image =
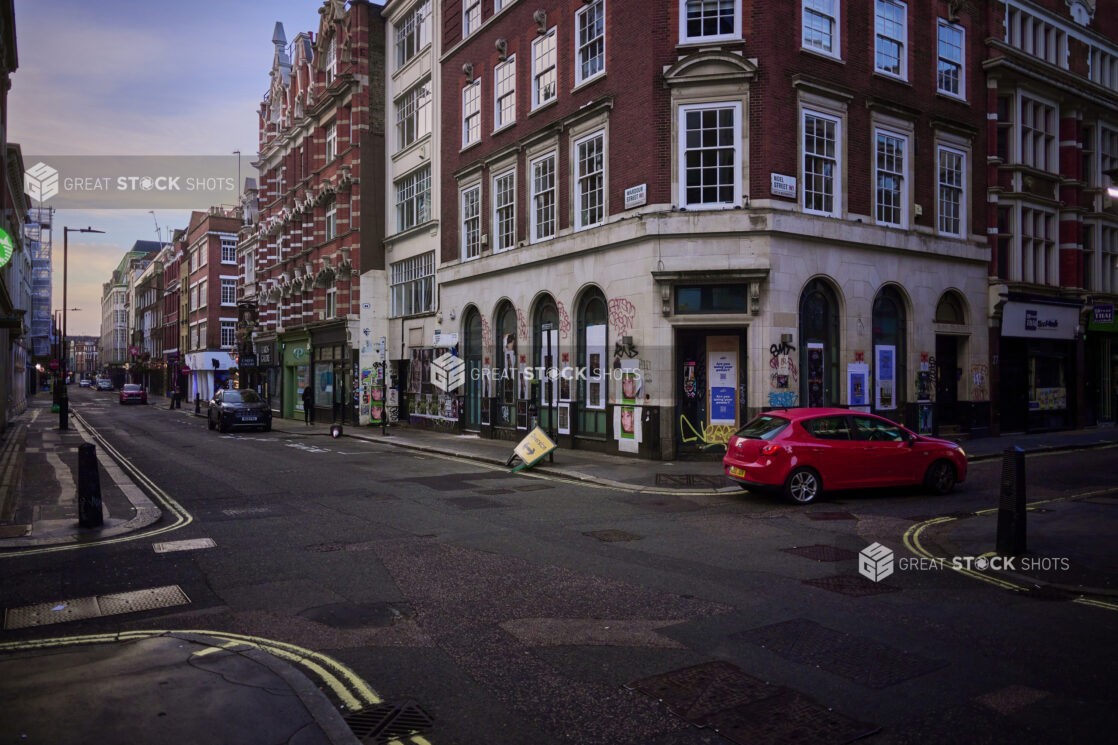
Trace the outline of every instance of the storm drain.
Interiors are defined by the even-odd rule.
[[[657,699],[671,711],[696,726],[712,728],[723,737],[741,745],[803,745],[807,743],[847,743],[876,732],[877,726],[857,721],[830,709],[791,689],[772,685],[746,674],[734,665],[724,662],[711,662],[634,682],[626,686]]]
[[[595,531],[583,532],[583,535],[595,538],[600,541],[605,542],[621,542],[641,540],[643,536],[620,530],[601,530]]]
[[[794,547],[781,549],[781,551],[819,562],[835,562],[855,559],[858,555],[857,553],[847,550],[827,545],[815,545]]]
[[[805,513],[810,520],[823,521],[857,520],[856,516],[848,512],[842,511],[832,511],[828,512],[811,512]]]
[[[181,551],[196,550],[215,547],[216,544],[212,538],[200,538],[198,539],[192,539],[168,542],[162,542],[153,544],[153,550],[157,553],[164,553]]]
[[[174,585],[135,591],[51,602],[5,610],[4,629],[9,630],[41,626],[118,614],[130,613],[188,604],[189,599],[178,585]]]
[[[726,477],[700,474],[679,474],[657,473],[655,482],[657,486],[676,487],[708,487],[717,489],[726,485]]]
[[[862,597],[899,591],[902,588],[871,581],[859,575],[837,575],[815,579],[803,580],[803,583],[826,590],[853,597]]]
[[[349,715],[344,718],[358,740],[371,745],[386,745],[394,740],[424,733],[432,727],[433,719],[415,702],[406,702],[400,705],[384,704],[359,711]]]

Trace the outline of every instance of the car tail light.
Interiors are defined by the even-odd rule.
[[[776,454],[777,452],[781,450],[781,446],[771,443],[767,443],[761,447],[760,453],[767,456]]]

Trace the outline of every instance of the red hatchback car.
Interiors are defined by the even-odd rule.
[[[751,421],[730,438],[723,461],[726,475],[747,489],[779,489],[791,500],[800,504],[811,503],[825,490],[921,485],[938,494],[944,494],[965,480],[967,467],[966,454],[960,446],[950,441],[918,435],[883,417],[844,409],[822,408],[799,408],[766,412]]]
[[[119,402],[122,406],[127,403],[134,403],[147,404],[147,399],[146,391],[140,385],[134,384],[126,384],[121,387],[119,398]]]

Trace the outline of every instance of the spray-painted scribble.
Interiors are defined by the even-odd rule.
[[[685,415],[680,415],[680,435],[682,443],[702,443],[698,446],[705,451],[724,451],[729,440],[736,428],[729,425],[706,425],[698,429]]]
[[[614,333],[619,336],[628,334],[633,328],[635,323],[636,307],[632,302],[624,297],[611,299],[608,304],[609,312],[609,323],[613,327]]]
[[[776,408],[781,408],[796,407],[798,404],[798,394],[792,391],[771,391],[768,395],[769,406]]]
[[[571,321],[566,309],[562,301],[557,301],[556,303],[559,319],[559,331],[561,339],[567,339],[571,328]]]

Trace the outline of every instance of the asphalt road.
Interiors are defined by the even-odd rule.
[[[158,407],[120,407],[112,394],[73,389],[72,405],[98,432],[192,516],[190,525],[155,538],[9,560],[3,564],[5,607],[177,583],[190,599],[189,605],[12,632],[5,639],[143,629],[200,629],[265,637],[322,652],[348,665],[387,702],[416,701],[434,720],[424,736],[434,745],[489,743],[683,743],[844,741],[870,732],[869,743],[1089,742],[1114,731],[1113,682],[1118,612],[1023,597],[948,571],[900,571],[873,587],[855,581],[857,552],[877,540],[906,557],[900,538],[911,525],[930,517],[996,506],[1000,463],[973,464],[968,482],[946,498],[895,490],[843,494],[806,508],[743,492],[681,496],[620,491],[540,478],[355,440],[253,432],[224,435],[207,430],[205,420]],[[1029,458],[1029,498],[1079,495],[1113,479],[1113,449]],[[214,548],[155,555],[152,542],[210,537]],[[702,675],[723,678],[700,698],[690,687]],[[652,678],[716,660],[736,667],[703,667],[668,680]]]

